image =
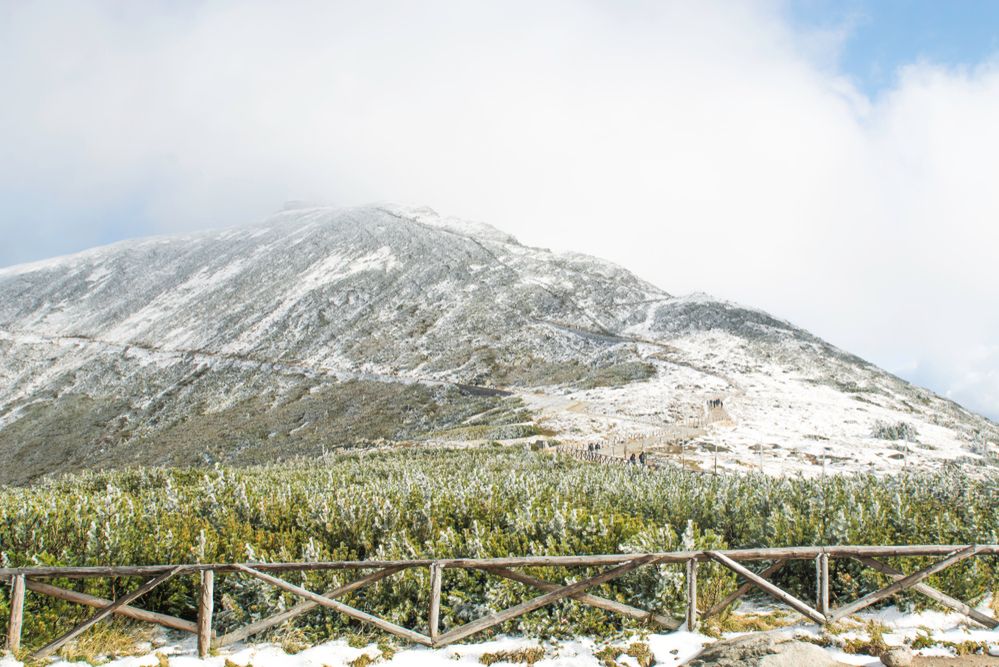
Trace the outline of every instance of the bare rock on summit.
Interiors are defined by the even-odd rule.
[[[809,643],[771,634],[755,634],[717,642],[706,647],[704,651],[688,664],[692,667],[838,667],[842,664],[837,662],[819,647]]]

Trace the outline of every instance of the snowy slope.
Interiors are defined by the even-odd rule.
[[[60,258],[0,270],[0,452],[17,464],[0,481],[21,481],[49,472],[95,465],[260,460],[347,444],[380,416],[379,403],[405,411],[372,429],[372,439],[433,441],[443,430],[479,422],[471,407],[510,423],[532,419],[507,400],[472,406],[481,391],[456,385],[500,388],[522,397],[538,423],[564,442],[630,438],[666,453],[677,422],[705,416],[705,401],[722,398],[724,406],[684,449],[687,464],[733,468],[760,466],[771,472],[868,469],[885,470],[954,460],[983,462],[999,441],[996,425],[924,390],[913,387],[789,324],[764,313],[700,295],[676,298],[613,264],[594,258],[527,247],[491,226],[439,216],[428,208],[376,206],[350,209],[313,208],[285,211],[255,226],[190,235],[128,241]],[[920,436],[907,445],[870,437],[876,420],[910,423]]]

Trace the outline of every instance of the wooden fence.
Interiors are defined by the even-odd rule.
[[[636,466],[648,469],[675,468],[681,468],[683,459],[675,461],[655,451],[646,453],[646,461],[643,465],[639,460],[636,452],[636,459],[633,463],[629,458],[604,453],[601,449],[593,450],[585,449],[579,445],[560,445],[551,450],[557,453],[567,455],[583,461],[612,465],[621,465]],[[687,468],[683,468],[688,472],[699,472]]]
[[[622,457],[605,454],[598,450],[586,450],[577,445],[560,445],[554,449],[555,452],[568,455],[581,460],[586,461],[608,464],[629,464],[628,459]]]
[[[835,622],[905,590],[913,590],[987,627],[999,628],[999,621],[923,583],[929,577],[973,556],[999,556],[999,545],[920,545],[916,546],[837,546],[576,556],[539,556],[480,559],[201,564],[104,567],[45,567],[0,569],[0,580],[10,582],[11,595],[8,649],[19,652],[25,595],[27,591],[99,609],[94,615],[31,655],[29,659],[44,658],[104,619],[117,615],[197,635],[199,655],[206,656],[212,647],[224,647],[279,625],[321,606],[414,643],[434,647],[446,646],[553,603],[566,599],[673,630],[683,625],[695,630],[700,620],[720,613],[755,587],[820,625]],[[475,570],[537,588],[541,594],[527,601],[442,632],[440,618],[442,582],[447,569]],[[425,630],[405,628],[341,602],[337,598],[410,568],[429,568],[430,600]],[[682,621],[589,593],[589,590],[646,566],[683,563],[686,573],[687,617]],[[214,579],[220,573],[250,576],[302,599],[297,605],[218,637],[213,631]],[[892,584],[832,609],[829,596],[829,559],[850,558],[891,578]],[[200,596],[196,622],[134,607],[132,603],[167,580],[182,576],[199,576]],[[703,611],[698,607],[697,570],[702,562],[715,562],[737,574],[744,582],[720,602]],[[46,578],[145,577],[146,582],[112,601],[43,583]],[[814,560],[816,573],[814,604],[804,601],[767,579],[793,560]],[[332,570],[369,571],[350,582],[319,594],[280,578],[283,573]],[[605,568],[599,573],[567,585],[546,581],[517,570],[524,567]],[[937,557],[934,563],[908,574],[885,564],[884,557]],[[763,561],[770,563],[756,572],[746,565]]]

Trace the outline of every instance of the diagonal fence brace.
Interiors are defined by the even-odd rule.
[[[644,565],[654,563],[664,559],[654,556],[644,556],[632,560],[597,575],[557,589],[500,612],[494,613],[456,628],[440,636],[433,646],[444,646],[508,621],[562,599],[617,578]]]
[[[790,606],[797,611],[817,623],[822,624],[826,622],[826,617],[818,611],[807,604],[739,564],[723,554],[715,551],[711,551],[706,554],[712,559],[720,563],[741,576],[757,587]]]
[[[30,657],[30,661],[36,661],[48,656],[70,641],[78,636],[97,623],[110,616],[123,607],[149,592],[185,569],[185,566],[178,566],[150,580],[132,592],[121,597],[103,608],[90,618],[78,625],[70,631],[37,651]]]
[[[923,583],[913,584],[912,589],[926,596],[951,609],[967,616],[973,620],[991,629],[999,628],[999,620],[991,617],[966,604],[965,603]],[[858,557],[857,560],[867,566],[889,576],[896,581],[905,577],[904,573],[874,558],[868,557]]]
[[[291,620],[320,606],[317,602],[306,600],[284,611],[254,622],[226,634],[216,641],[215,646],[224,647],[244,640],[249,637]],[[327,598],[337,598],[364,587],[406,569],[408,566],[396,566],[381,569],[363,576],[349,583],[328,590],[322,595]]]
[[[674,630],[680,627],[681,622],[666,616],[631,606],[623,603],[586,593],[578,593],[569,597],[585,605],[622,615],[640,621],[651,621],[670,630]],[[562,585],[540,579],[506,568],[489,568],[483,567],[478,569],[508,579],[534,587],[546,592],[558,590]]]
[[[750,582],[745,582],[739,586],[736,590],[729,594],[702,614],[702,619],[706,619],[710,617],[721,613],[737,600],[755,586]],[[783,568],[787,561],[785,560],[778,560],[759,573],[760,578],[767,578]]]
[[[945,558],[914,573],[900,578],[887,586],[856,601],[840,607],[833,611],[829,617],[829,622],[835,622],[845,617],[891,596],[901,591],[912,587],[927,578],[965,559],[975,555],[978,549],[977,545],[973,545],[953,552]]]
[[[354,619],[370,624],[389,633],[421,645],[431,645],[431,639],[427,636],[395,624],[363,611],[313,592],[273,576],[264,573],[244,565],[234,564],[235,569],[288,592],[339,612]]]
[[[113,601],[79,592],[61,588],[41,582],[27,579],[25,583],[27,590],[73,603],[100,609],[110,605]],[[159,625],[168,628],[193,634],[197,633],[196,623],[164,614],[126,605],[114,610],[116,615]]]

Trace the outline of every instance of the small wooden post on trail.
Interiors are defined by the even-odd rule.
[[[213,596],[214,582],[214,571],[210,569],[201,571],[200,590],[200,595],[197,626],[198,632],[198,654],[200,658],[208,657],[211,646],[212,634],[212,622],[214,602]]]
[[[23,611],[25,592],[25,575],[17,575],[12,578],[12,584],[10,604],[10,617],[8,629],[7,644],[7,648],[12,654],[20,651],[21,632],[23,617]]]
[[[695,559],[686,560],[687,605],[686,622],[688,631],[692,632],[696,630],[698,626],[697,593],[697,583],[696,576],[699,562]]]
[[[431,589],[429,613],[429,635],[432,642],[436,642],[439,636],[440,620],[440,609],[442,578],[442,568],[439,562],[435,562],[430,565],[430,583]]]
[[[829,612],[829,581],[828,554],[824,553],[820,553],[816,558],[817,591],[816,596],[816,609],[824,616],[828,616]]]

